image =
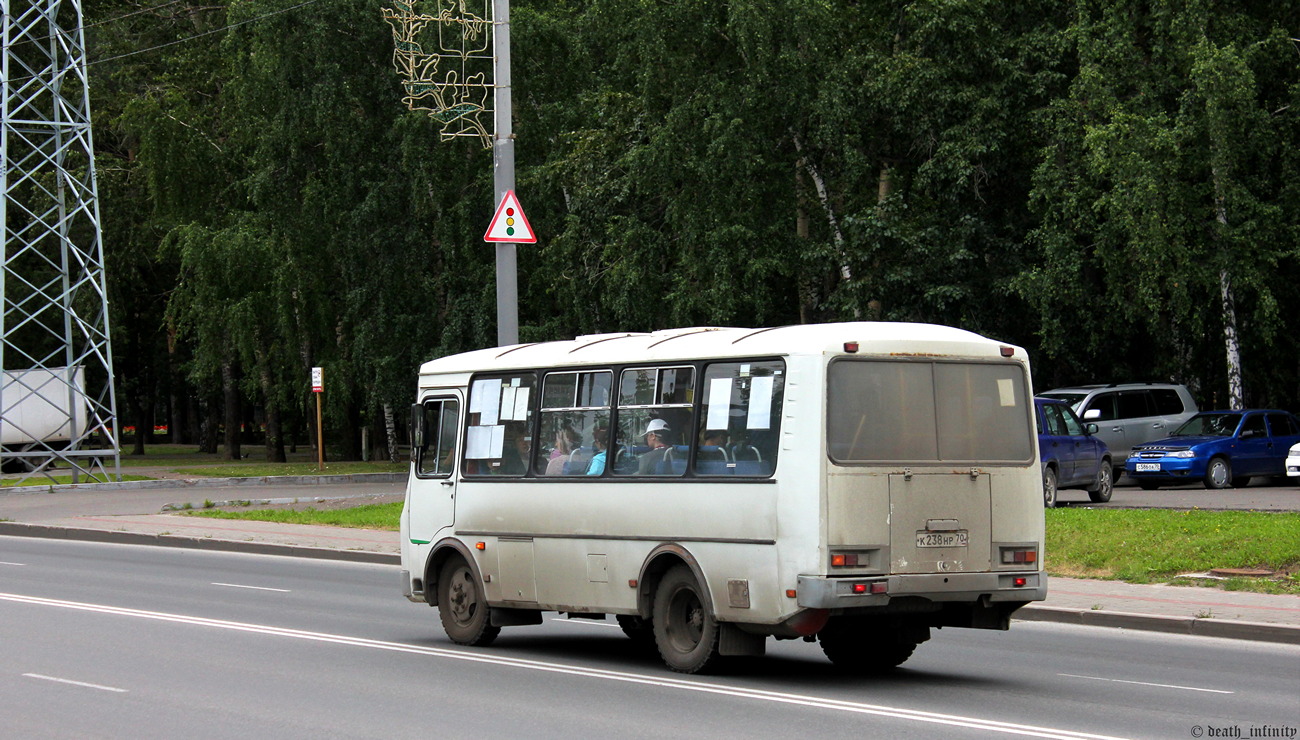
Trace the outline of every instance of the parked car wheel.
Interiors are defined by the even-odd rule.
[[[1098,471],[1096,483],[1093,487],[1087,489],[1090,500],[1095,503],[1104,503],[1109,501],[1112,497],[1114,480],[1112,476],[1112,469],[1108,460],[1103,462],[1103,464]]]
[[[1222,457],[1214,457],[1207,465],[1204,481],[1205,488],[1214,490],[1228,488],[1232,483],[1231,465],[1227,459]]]
[[[1055,468],[1049,467],[1044,470],[1043,478],[1044,502],[1045,508],[1054,508],[1057,500],[1057,474]]]

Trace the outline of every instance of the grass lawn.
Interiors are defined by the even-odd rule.
[[[225,519],[255,520],[297,524],[323,525],[398,531],[402,502],[381,504],[373,504],[337,509],[321,509],[309,508],[297,510],[285,509],[266,509],[232,510],[197,509],[183,512],[188,515]]]
[[[1216,583],[1227,589],[1300,594],[1300,514],[1282,512],[1056,509],[1046,511],[1046,569],[1053,575],[1121,580],[1136,583],[1174,583],[1190,586],[1191,580],[1176,578],[1181,575],[1203,573],[1215,568],[1260,568],[1278,573],[1273,578],[1238,578]]]
[[[1046,568],[1051,575],[1119,580],[1136,583],[1175,583],[1181,585],[1214,585],[1229,589],[1300,595],[1300,513],[1139,510],[1055,509],[1046,511]],[[298,510],[196,511],[187,513],[206,516],[396,530],[402,504],[390,503],[335,510]],[[1265,568],[1279,574],[1271,578],[1237,578],[1226,581],[1178,580],[1179,575],[1205,572],[1213,568]]]

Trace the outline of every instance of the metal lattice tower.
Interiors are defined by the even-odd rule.
[[[121,479],[108,321],[108,307],[93,151],[81,0],[0,0],[3,17],[3,104],[0,138],[0,221],[3,225],[3,269],[0,273],[3,386],[0,404],[0,459],[6,471],[21,468],[20,477],[52,476],[54,467],[70,467],[74,481]]]

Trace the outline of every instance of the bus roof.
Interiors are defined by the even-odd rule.
[[[422,364],[421,375],[521,368],[574,366],[766,356],[845,354],[845,343],[857,342],[859,356],[951,355],[969,357],[999,357],[999,347],[1011,347],[968,331],[934,324],[882,322],[849,322],[761,328],[698,327],[669,329],[646,333],[615,333],[579,336],[574,339],[488,348],[439,358]],[[1014,346],[1015,356],[1025,358],[1024,350]]]

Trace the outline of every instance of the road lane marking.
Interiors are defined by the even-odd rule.
[[[27,564],[21,563],[4,561],[0,561],[0,565],[17,566],[24,566]]]
[[[31,673],[26,673],[22,676],[31,678],[94,689],[118,693],[127,693],[126,689],[89,683],[67,679]]]
[[[1053,740],[1122,740],[1112,736],[881,705],[733,686],[676,678],[644,675],[533,660],[461,651],[263,625],[5,593],[0,593],[0,601],[4,601],[207,627],[242,632],[284,637],[418,655],[640,685],[874,716]]]
[[[292,592],[288,589],[275,588],[226,583],[214,582],[209,585],[245,589],[267,591],[287,593]]]
[[[1101,677],[1059,673],[1058,676],[1120,683],[1124,684],[1141,685],[1154,687],[1187,690],[1223,694],[1234,694],[1235,691],[1204,688],[1165,684]]]

